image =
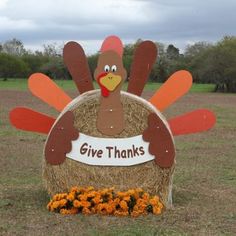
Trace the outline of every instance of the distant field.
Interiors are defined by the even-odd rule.
[[[21,91],[27,90],[27,79],[10,79],[7,81],[0,80],[0,89],[3,90],[23,90]],[[193,92],[212,92],[214,89],[214,85],[212,84],[193,84],[193,85],[190,91]],[[55,80],[56,83],[65,90],[76,90],[76,87],[73,81],[71,80]],[[156,83],[148,82],[145,87],[145,91],[154,91],[158,89],[161,85],[161,83]],[[123,87],[124,91],[127,87],[127,83],[125,83]],[[95,87],[98,88],[98,85],[94,82]]]

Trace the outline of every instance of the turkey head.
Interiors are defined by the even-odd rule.
[[[127,73],[123,65],[122,58],[123,47],[121,41],[117,41],[116,47],[109,46],[109,37],[104,42],[101,49],[101,53],[98,59],[97,67],[94,73],[94,77],[99,85],[101,89],[100,105],[98,113],[97,122],[97,128],[101,133],[109,136],[113,136],[119,134],[123,131],[125,124],[123,108],[121,101],[121,97],[120,93],[122,85],[125,79],[126,79]],[[114,43],[114,38],[112,38],[112,39]]]

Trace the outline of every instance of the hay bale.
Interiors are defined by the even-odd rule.
[[[171,200],[172,178],[175,162],[171,168],[161,168],[152,161],[137,165],[125,167],[119,166],[94,166],[81,163],[68,158],[60,165],[51,165],[45,161],[43,157],[43,176],[48,192],[52,195],[59,192],[67,191],[73,186],[93,186],[96,188],[102,188],[114,186],[118,190],[125,190],[132,188],[140,187],[151,194],[158,194],[166,206],[171,206]],[[98,110],[99,108],[100,90],[95,90],[86,93],[73,100],[64,110],[58,118],[58,119],[68,110],[73,111],[75,117],[74,126],[81,132],[88,135],[98,137],[109,137],[99,132],[96,127],[96,122]],[[125,117],[125,128],[120,134],[115,136],[116,138],[137,136],[141,134],[147,127],[147,118],[149,114],[154,112],[160,116],[165,121],[161,114],[148,102],[141,98],[122,91],[121,96]]]

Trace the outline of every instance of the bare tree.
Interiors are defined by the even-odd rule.
[[[2,52],[3,52],[10,55],[21,56],[24,54],[25,54],[26,51],[22,42],[22,41],[15,38],[14,38],[10,40],[9,40],[4,43],[3,42],[2,48]]]

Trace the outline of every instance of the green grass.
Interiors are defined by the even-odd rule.
[[[24,91],[28,89],[27,80],[28,79],[9,79],[6,81],[0,80],[0,90],[19,90]],[[193,92],[212,92],[214,89],[214,85],[212,84],[193,84],[193,85],[190,91]],[[73,81],[71,80],[55,80],[56,84],[60,86],[64,90],[76,90],[76,87]],[[163,84],[159,83],[148,82],[145,87],[145,91],[155,91]],[[127,88],[128,83],[124,83],[123,88],[123,90],[126,90]],[[94,82],[95,89],[96,88],[98,88],[98,86],[96,82]]]
[[[42,154],[46,136],[17,130],[10,125],[8,117],[8,112],[19,103],[39,111],[43,109],[46,115],[51,111],[46,104],[43,108],[41,103],[35,99],[29,99],[30,94],[22,92],[19,97],[15,95],[17,81],[9,81],[5,84],[11,84],[9,91],[0,92],[0,102],[1,106],[0,117],[0,164],[1,168],[0,175],[0,235],[89,235],[93,236],[100,235],[110,236],[123,235],[216,235],[236,235],[235,221],[236,217],[236,160],[235,156],[236,148],[235,135],[236,125],[235,121],[236,113],[236,96],[231,94],[205,93],[193,93],[182,99],[166,111],[169,117],[173,117],[187,111],[202,107],[213,110],[217,117],[217,124],[212,130],[198,134],[174,137],[177,151],[177,162],[173,181],[173,200],[174,208],[157,217],[152,215],[138,218],[119,218],[96,215],[92,216],[64,216],[48,212],[46,208],[49,198],[42,180]],[[75,89],[73,81],[59,81],[64,89]],[[156,90],[156,84],[148,84],[150,90]],[[20,83],[22,91],[26,90],[26,80],[22,80],[25,87]],[[202,90],[201,86],[197,88]]]

